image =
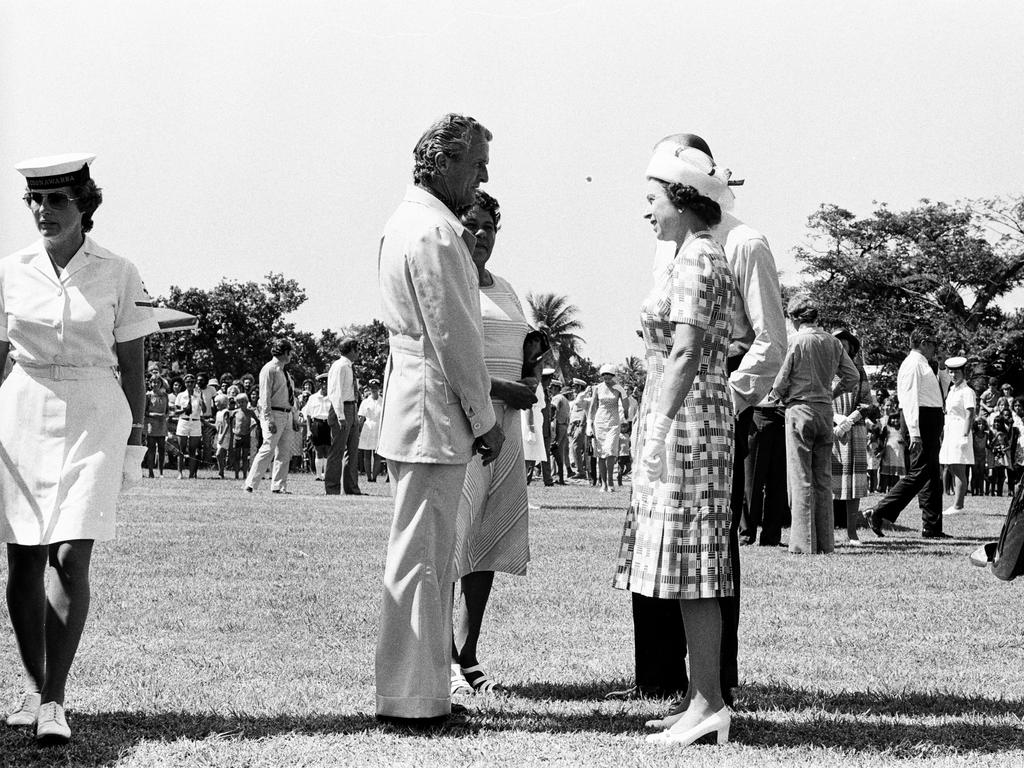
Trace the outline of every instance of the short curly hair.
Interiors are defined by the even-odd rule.
[[[91,177],[82,184],[72,186],[70,196],[74,198],[78,210],[82,212],[82,231],[88,233],[93,229],[93,221],[92,216],[101,204],[103,199],[102,191]]]
[[[473,208],[477,208],[490,214],[493,220],[495,231],[500,229],[499,225],[501,217],[499,203],[495,198],[483,190],[477,189],[474,194],[474,199],[472,203],[464,208],[460,213],[460,218],[464,218]]]
[[[688,209],[704,222],[706,226],[713,227],[720,223],[722,218],[722,213],[720,205],[710,198],[699,193],[697,189],[689,185],[662,181],[667,196],[671,203],[678,209]]]
[[[474,118],[454,113],[448,113],[429,127],[421,136],[414,148],[414,161],[413,178],[415,183],[422,184],[430,181],[436,172],[436,157],[442,154],[453,160],[458,160],[471,146],[474,140],[482,139],[489,142],[492,138],[492,133]]]

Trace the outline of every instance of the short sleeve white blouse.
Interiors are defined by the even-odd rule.
[[[83,245],[58,275],[41,241],[0,261],[0,341],[9,341],[14,361],[31,365],[51,365],[81,367],[112,367],[117,365],[116,343],[134,340],[160,330],[152,310],[153,304],[133,263],[97,245],[91,238],[86,237]]]

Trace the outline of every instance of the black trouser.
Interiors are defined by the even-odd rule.
[[[926,534],[942,533],[942,513],[943,493],[939,460],[939,452],[944,419],[942,409],[937,407],[919,407],[919,420],[922,450],[910,456],[909,472],[895,484],[875,507],[876,516],[891,522],[895,520],[916,494],[922,513],[922,532]],[[904,435],[909,446],[909,436]]]
[[[678,600],[647,597],[632,593],[632,605],[635,640],[636,685],[655,693],[685,692],[687,686],[685,634]],[[732,563],[734,596],[718,598],[722,619],[720,678],[723,695],[731,702],[730,690],[738,685],[738,629],[740,614],[740,587],[741,579],[738,528],[745,506],[745,483],[744,462],[747,452],[747,439],[736,439],[734,445],[734,467],[731,500],[732,520],[729,545]],[[748,408],[736,419],[736,436],[748,435],[754,410]]]
[[[746,483],[746,510],[740,520],[738,533],[739,539],[753,544],[757,536],[757,528],[761,525],[760,545],[775,546],[780,543],[782,527],[788,524],[790,518],[787,493],[787,478],[785,444],[785,411],[780,408],[757,407],[753,409],[748,442],[748,452],[744,468]],[[738,431],[737,440],[743,439]]]

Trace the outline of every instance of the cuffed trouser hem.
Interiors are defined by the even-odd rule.
[[[451,699],[388,697],[377,695],[376,700],[376,715],[407,718],[429,718],[445,716],[451,713]]]

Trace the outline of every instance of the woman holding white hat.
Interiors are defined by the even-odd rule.
[[[621,418],[621,413],[628,413],[628,396],[624,389],[615,383],[616,368],[609,364],[603,364],[599,370],[601,381],[594,386],[588,417],[589,428],[594,439],[593,443],[597,461],[598,479],[601,492],[614,492],[613,478],[615,465],[618,459]]]
[[[678,601],[683,619],[690,665],[689,688],[683,704],[665,717],[647,723],[661,731],[648,737],[649,741],[684,746],[714,732],[720,744],[728,740],[731,717],[723,699],[720,678],[722,616],[717,598],[734,595],[729,541],[734,427],[733,404],[726,367],[734,305],[734,282],[723,250],[709,232],[721,219],[720,199],[727,197],[727,175],[700,149],[658,147],[647,168],[646,216],[659,240],[675,244],[675,258],[656,269],[654,286],[641,308],[641,325],[647,352],[648,375],[637,422],[632,492],[613,585],[649,597]]]
[[[140,477],[145,406],[144,337],[158,330],[149,299],[135,265],[97,245],[88,235],[103,195],[89,174],[93,155],[76,154],[27,161],[16,167],[28,179],[24,200],[42,237],[36,243],[0,261],[0,361],[11,354],[16,364],[0,388],[0,538],[8,544],[8,609],[28,681],[20,706],[6,720],[10,726],[35,726],[38,741],[61,744],[71,738],[63,708],[66,681],[85,623],[90,602],[89,569],[94,541],[110,540],[115,534],[115,504],[124,479]],[[47,585],[44,580],[48,563],[56,572]]]
[[[965,373],[967,361],[966,357],[959,356],[948,358],[945,362],[945,366],[953,375],[953,382],[947,394],[945,404],[945,420],[939,458],[939,463],[947,466],[954,478],[954,487],[955,499],[953,506],[944,511],[944,515],[963,512],[967,486],[967,468],[974,465],[973,432],[973,425],[977,408],[977,400],[974,392],[967,382]]]

